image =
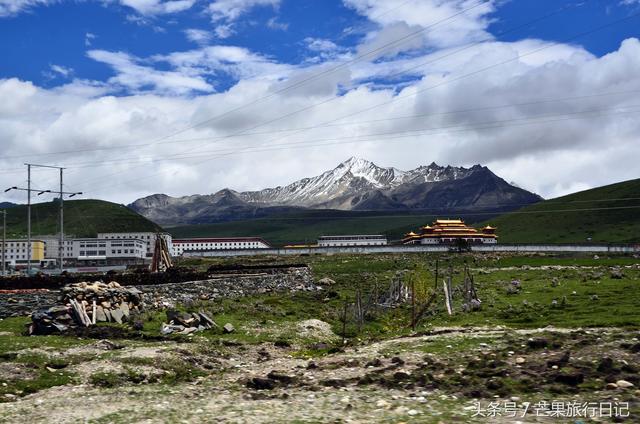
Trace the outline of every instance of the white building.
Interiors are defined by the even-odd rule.
[[[270,244],[261,238],[255,237],[237,237],[233,238],[203,238],[181,239],[174,239],[172,242],[172,256],[180,256],[185,252],[201,251],[222,250],[262,249],[272,248]]]
[[[318,247],[332,247],[355,246],[383,246],[388,244],[386,236],[382,235],[339,235],[335,236],[322,236],[318,238]]]
[[[43,236],[39,238],[44,242],[44,258],[58,260],[60,256],[59,247],[60,242],[58,236]],[[65,239],[63,243],[63,258],[73,258],[73,239]]]
[[[132,262],[141,261],[146,258],[147,246],[146,241],[134,239],[114,239],[89,238],[85,239],[73,239],[72,246],[73,258],[79,261],[97,261],[124,260]]]
[[[5,262],[7,266],[14,266],[18,264],[25,264],[26,266],[29,257],[27,253],[28,251],[28,241],[25,239],[12,239],[10,240],[6,240],[3,247],[1,239],[0,242],[0,255],[2,254],[2,250],[4,246]],[[45,243],[39,239],[31,239],[31,262],[39,264],[44,258],[44,249]],[[1,261],[0,263],[0,269],[1,267]]]
[[[153,255],[157,233],[153,232],[123,232],[119,233],[98,233],[96,238],[100,239],[132,240],[143,240],[146,244],[146,257],[150,259]],[[165,240],[169,249],[169,253],[173,251],[172,246],[172,238],[170,234],[166,233],[161,233],[161,235]]]

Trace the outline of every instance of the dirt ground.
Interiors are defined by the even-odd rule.
[[[278,422],[340,422],[349,423],[390,422],[460,423],[475,422],[578,422],[551,416],[551,404],[606,402],[621,406],[621,417],[614,419],[607,416],[585,420],[591,422],[640,422],[639,333],[617,329],[563,329],[513,330],[497,328],[438,328],[424,334],[387,340],[311,358],[306,357],[297,346],[276,346],[271,343],[254,344],[234,343],[215,345],[203,338],[189,343],[161,342],[126,342],[122,345],[103,341],[50,354],[58,358],[79,356],[89,359],[70,365],[66,370],[79,376],[73,383],[48,389],[0,404],[0,421],[10,423],[52,422],[57,423],[95,422],[182,423],[217,422],[245,423]],[[170,384],[161,380],[166,371],[165,361],[192,366],[201,371],[195,378]],[[135,379],[100,386],[95,375],[135,375]],[[16,378],[24,378],[29,371],[15,367]],[[491,402],[501,407],[494,417],[488,410]],[[624,379],[629,387],[612,387]],[[547,401],[547,409],[532,406]]]

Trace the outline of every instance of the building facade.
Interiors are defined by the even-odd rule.
[[[421,227],[418,233],[412,232],[406,234],[402,240],[403,244],[421,244],[425,245],[444,244],[452,244],[461,241],[471,244],[493,244],[497,243],[496,227],[487,226],[479,230],[466,225],[463,220],[459,219],[450,220],[438,219],[430,225]]]
[[[116,262],[120,264],[129,263],[142,263],[146,257],[147,248],[147,244],[144,240],[130,239],[110,239],[88,238],[86,239],[76,239],[72,240],[72,258],[80,262],[89,262],[111,263]]]
[[[259,249],[264,249],[271,248],[271,245],[263,239],[258,237],[237,237],[235,238],[201,238],[179,239],[174,239],[170,248],[173,256],[180,256],[186,252],[208,251],[217,250],[236,250]]]
[[[5,258],[5,262],[7,266],[26,265],[29,258],[28,251],[28,243],[26,239],[14,239],[10,240],[6,240],[4,246],[0,247],[0,254],[4,248]],[[31,241],[31,262],[39,264],[45,259],[45,244],[43,240],[36,239]],[[0,246],[2,245],[0,240]]]
[[[322,236],[318,238],[318,246],[322,247],[358,246],[383,246],[388,244],[386,236],[382,235],[338,235],[334,236]]]
[[[120,233],[98,233],[97,236],[98,239],[132,240],[143,240],[146,244],[146,258],[152,258],[156,241],[157,233],[153,232],[122,232]],[[164,238],[167,243],[170,252],[172,252],[172,236],[167,233],[160,233],[160,236]]]

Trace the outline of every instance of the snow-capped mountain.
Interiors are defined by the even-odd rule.
[[[488,168],[478,165],[469,168],[448,166],[443,167],[433,163],[408,171],[403,171],[392,167],[384,168],[364,159],[352,157],[336,167],[317,176],[296,181],[288,185],[256,191],[241,192],[225,189],[210,195],[194,195],[175,198],[162,194],[158,194],[139,199],[129,206],[146,217],[162,225],[211,222],[268,216],[301,208],[313,209],[366,210],[392,210],[438,208],[444,209],[453,207],[475,209],[480,208],[507,209],[539,201],[539,196],[509,184],[491,172]]]
[[[428,166],[422,166],[410,171],[403,171],[393,167],[386,168],[380,167],[369,161],[361,158],[352,157],[332,170],[325,172],[318,176],[310,178],[305,178],[283,187],[270,188],[259,191],[240,193],[241,198],[252,204],[265,205],[280,205],[310,207],[325,207],[336,199],[351,194],[355,195],[362,194],[367,191],[376,190],[388,191],[405,184],[413,184],[453,180],[467,176],[471,170],[465,168],[441,167],[434,163]],[[352,209],[349,207],[337,207],[337,209]]]

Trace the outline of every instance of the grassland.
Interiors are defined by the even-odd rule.
[[[65,233],[78,237],[95,237],[97,232],[153,231],[157,231],[160,227],[145,218],[122,205],[100,200],[67,200],[64,204]],[[32,229],[32,235],[47,235],[59,233],[59,203],[55,200],[50,202],[33,204],[31,209]],[[12,238],[26,237],[27,232],[27,213],[26,206],[21,205],[7,209],[7,237]]]
[[[563,243],[586,242],[589,237],[593,242],[610,242],[633,243],[640,242],[640,179],[636,179],[580,192],[532,205],[504,215],[490,221],[491,225],[497,226],[501,242],[516,243]]]
[[[150,311],[139,316],[144,330],[135,333],[127,326],[109,325],[103,335],[109,335],[113,347],[106,348],[92,337],[52,336],[24,337],[25,317],[0,320],[0,418],[23,422],[88,420],[92,422],[215,422],[322,422],[348,419],[355,422],[484,422],[468,415],[474,400],[511,399],[514,395],[528,402],[553,399],[629,401],[636,415],[640,394],[633,389],[605,390],[605,384],[623,379],[640,385],[638,366],[640,318],[640,258],[620,255],[478,255],[385,254],[250,258],[249,263],[309,263],[316,279],[327,277],[335,282],[318,291],[255,295],[211,301],[200,299],[177,308],[187,311],[206,311],[218,324],[232,323],[237,331],[227,335],[219,328],[188,336],[159,337],[160,324],[167,319],[164,311]],[[411,302],[369,309],[361,326],[343,307],[355,303],[358,291],[365,297],[377,288],[384,291],[394,279],[414,283],[419,303],[433,294],[436,262],[438,266],[437,299],[414,331],[410,326]],[[441,282],[451,266],[454,289],[462,283],[464,266],[470,267],[482,306],[477,312],[463,312],[460,291],[454,295],[453,316],[446,313]],[[183,261],[180,265],[204,269],[213,264],[239,262],[239,258]],[[315,319],[329,324],[331,330],[318,333],[306,332],[304,324]],[[274,386],[268,389],[254,389],[255,377]]]

